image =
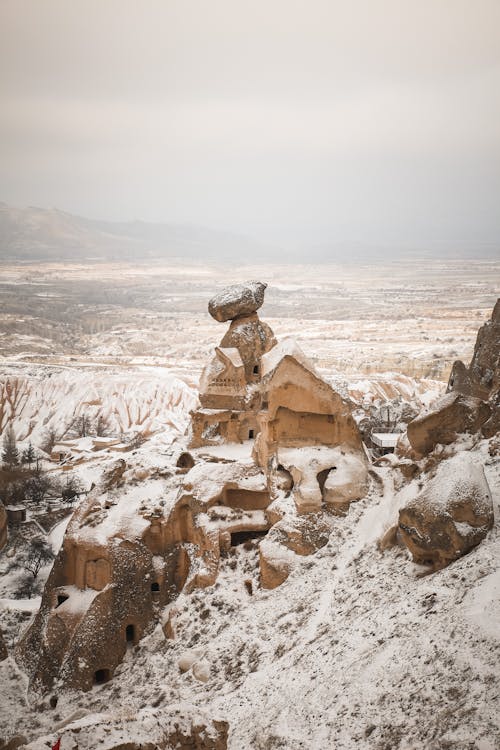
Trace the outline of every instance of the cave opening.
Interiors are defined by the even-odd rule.
[[[103,684],[111,680],[111,673],[110,669],[97,669],[94,675],[94,680],[95,684],[100,685],[98,684]]]
[[[231,546],[233,547],[245,544],[247,542],[253,541],[257,541],[266,536],[269,530],[258,530],[252,529],[236,532],[231,532]]]
[[[135,626],[132,624],[130,624],[126,626],[125,635],[127,643],[134,643],[135,639]]]
[[[58,594],[57,597],[57,601],[56,608],[63,604],[63,603],[69,599],[69,595],[65,594]]]

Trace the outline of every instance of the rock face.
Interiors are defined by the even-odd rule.
[[[450,444],[462,433],[474,433],[481,430],[485,437],[493,437],[500,430],[500,298],[494,308],[491,320],[484,324],[479,330],[472,359],[468,367],[459,360],[454,363],[447,388],[448,394],[434,405],[432,409],[410,422],[407,429],[408,438],[412,448],[419,454],[425,454],[433,450],[436,444]]]
[[[491,320],[485,323],[479,330],[472,359],[467,368],[462,361],[455,361],[449,380],[448,390],[466,395],[471,395],[489,402],[491,413],[489,417],[482,426],[482,432],[487,437],[491,437],[499,431],[500,427],[500,299],[498,299],[493,310]]]
[[[399,511],[399,529],[402,539],[412,554],[414,561],[420,564],[430,564],[436,569],[442,568],[466,553],[481,542],[493,525],[493,507],[490,492],[482,467],[476,464],[467,456],[461,453],[439,465],[434,477],[417,497]]]
[[[288,342],[285,346],[279,345],[263,357],[262,408],[258,415],[260,431],[255,443],[254,454],[257,463],[270,475],[285,468],[293,480],[293,495],[298,511],[302,513],[319,511],[324,501],[333,509],[336,504],[343,506],[365,495],[367,487],[367,463],[359,431],[347,403],[327,383],[317,376],[303,354]],[[332,475],[337,472],[345,480],[336,481]],[[356,465],[356,487],[352,474]],[[350,488],[341,486],[350,483]]]
[[[473,433],[478,431],[491,415],[491,410],[488,404],[480,399],[472,396],[465,396],[458,392],[451,392],[438,401],[432,408],[409,423],[407,429],[408,439],[412,448],[420,454],[426,454],[433,450],[437,444],[447,445],[453,443],[461,433]]]
[[[146,487],[148,500],[144,500],[144,490],[136,494],[135,472],[122,461],[104,476],[102,481],[75,511],[45,588],[40,609],[17,649],[17,658],[30,676],[30,686],[45,691],[57,684],[85,690],[111,679],[128,648],[134,646],[155,624],[163,607],[173,601],[181,591],[213,585],[217,579],[221,553],[233,544],[233,534],[266,532],[280,516],[267,510],[271,502],[265,475],[255,466],[248,463],[197,464],[187,472],[181,467],[178,474],[167,479],[151,477]]]
[[[233,285],[226,288],[212,298],[208,304],[208,310],[211,316],[219,322],[223,322],[250,315],[255,312],[262,306],[264,299],[264,294],[267,284],[257,281],[251,281],[244,284]]]
[[[233,347],[238,350],[245,370],[245,376],[248,383],[260,381],[260,372],[261,358],[277,344],[276,339],[270,327],[261,321],[255,313],[248,316],[238,318],[232,321],[228,330],[221,342],[221,347]]]

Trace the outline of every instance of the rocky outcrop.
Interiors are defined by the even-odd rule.
[[[180,592],[213,585],[217,578],[221,555],[233,544],[234,534],[266,532],[281,515],[267,510],[271,502],[265,475],[254,465],[235,461],[209,465],[201,461],[186,472],[165,478],[150,476],[137,491],[137,466],[125,464],[121,461],[110,469],[73,515],[44,591],[40,609],[17,649],[17,658],[29,674],[31,686],[47,691],[57,684],[84,690],[109,680],[126,652],[154,627],[164,606],[175,600]]]
[[[276,345],[276,340],[270,327],[259,319],[256,311],[263,303],[266,285],[259,282],[250,282],[249,284],[229,287],[210,301],[209,310],[213,317],[221,322],[232,320],[211,361],[204,369],[200,381],[199,397],[201,408],[192,413],[192,432],[190,446],[194,448],[206,445],[229,442],[241,442],[254,438],[258,431],[256,415],[260,405],[260,394],[258,386],[261,379],[261,357]]]
[[[488,404],[479,398],[471,396],[466,396],[458,392],[451,392],[438,401],[432,408],[409,423],[407,429],[407,434],[411,447],[420,454],[425,455],[434,449],[437,444],[448,445],[456,441],[457,437],[463,433],[474,433],[480,430],[491,415],[491,410]]]
[[[472,358],[468,368],[461,360],[454,363],[448,384],[448,391],[457,392],[462,394],[476,397],[489,402],[491,413],[489,418],[484,423],[482,428],[483,434],[487,437],[493,436],[500,428],[500,299],[498,299],[493,310],[491,318],[479,329]]]
[[[412,554],[414,561],[420,564],[432,565],[434,569],[440,569],[466,553],[482,541],[493,524],[493,507],[488,484],[484,475],[483,468],[466,455],[461,453],[439,465],[435,475],[417,497],[399,511],[399,531],[402,539]]]
[[[208,310],[211,316],[219,322],[223,322],[250,315],[255,312],[262,306],[264,299],[264,294],[267,284],[257,281],[251,281],[244,284],[238,284],[227,287],[213,297],[208,304]]]
[[[261,321],[255,313],[248,316],[238,318],[232,321],[229,328],[221,342],[221,347],[236,348],[240,355],[244,368],[247,382],[251,383],[260,381],[261,360],[262,356],[272,349],[277,343],[274,334],[269,325]]]
[[[485,399],[489,397],[492,391],[497,389],[500,384],[500,299],[498,299],[493,310],[491,319],[479,329],[472,358],[468,368],[460,361],[455,362],[449,379],[448,390],[458,391],[467,395],[472,395]]]

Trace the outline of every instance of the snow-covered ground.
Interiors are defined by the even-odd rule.
[[[425,576],[398,547],[381,554],[375,542],[396,517],[399,504],[419,491],[415,482],[398,493],[389,467],[378,467],[368,497],[352,505],[347,517],[337,517],[329,543],[315,554],[301,559],[284,585],[268,592],[259,588],[258,549],[239,546],[224,560],[215,586],[180,596],[162,616],[171,616],[177,638],[167,640],[160,625],[129,652],[111,681],[88,692],[59,694],[54,709],[46,699],[27,694],[27,680],[11,656],[0,664],[0,735],[18,732],[45,749],[63,732],[62,750],[76,749],[62,725],[73,717],[80,750],[110,747],[119,735],[111,727],[126,722],[145,743],[149,727],[180,703],[230,723],[229,750],[358,750],[497,750],[500,746],[500,543],[499,522],[500,468],[498,459],[488,457],[485,442],[472,452],[485,465],[495,504],[495,526],[479,547],[441,572]],[[152,285],[156,269],[74,267],[20,267],[9,271],[16,301],[20,286],[48,286],[42,303],[59,312],[47,322],[37,315],[1,314],[0,430],[12,416],[18,440],[38,445],[51,430],[62,440],[69,435],[76,416],[105,417],[111,437],[146,432],[146,442],[137,448],[134,459],[147,473],[174,460],[173,441],[181,446],[201,369],[227,328],[211,320],[205,312],[207,298],[228,279],[227,269],[159,269],[157,283],[166,284],[162,297]],[[354,403],[358,420],[388,401],[420,410],[443,392],[450,363],[457,357],[469,359],[479,325],[489,316],[498,284],[499,264],[471,270],[430,264],[397,268],[279,267],[240,269],[235,280],[261,277],[270,284],[262,314],[280,337],[295,336],[322,376]],[[14,599],[19,572],[4,555],[0,559],[0,621],[9,649],[27,626],[41,599]],[[86,291],[92,283],[103,299],[115,287],[126,299],[114,304],[78,305],[77,327],[71,329],[67,311],[57,306],[77,282]],[[88,450],[74,470],[87,489],[120,454]],[[198,450],[229,459],[250,459],[250,444]],[[50,531],[54,551],[60,544],[67,519]],[[140,492],[156,498],[154,480],[144,479]],[[178,661],[194,665],[182,673]],[[50,565],[39,573],[45,581]]]
[[[155,707],[160,717],[171,705],[186,702],[202,712],[229,721],[231,750],[313,750],[317,748],[427,750],[497,750],[500,737],[500,619],[499,534],[500,462],[489,457],[485,441],[470,452],[476,462],[484,463],[495,504],[495,526],[480,546],[444,570],[425,576],[400,547],[381,553],[375,543],[396,518],[399,505],[419,490],[416,481],[397,493],[390,467],[376,469],[380,481],[374,481],[368,497],[352,505],[346,517],[337,517],[329,543],[314,555],[302,558],[284,585],[269,591],[258,588],[258,549],[238,547],[223,563],[215,586],[180,596],[169,608],[176,639],[166,640],[160,624],[128,654],[111,682],[85,693],[58,694],[57,708],[39,711],[39,698],[26,696],[26,681],[11,657],[0,664],[0,683],[7,692],[2,700],[2,722],[32,739],[41,736],[37,748],[63,734],[62,748],[71,747],[69,727],[66,735],[55,727],[78,710],[91,726],[105,713],[107,733],[101,727],[78,732],[78,748],[110,747],[117,736],[108,726],[136,717],[130,728],[146,741],[149,714],[140,714],[145,707]],[[182,673],[178,663],[194,665]],[[252,595],[245,581],[252,581]]]

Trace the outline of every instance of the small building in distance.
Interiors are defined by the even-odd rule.
[[[377,456],[381,456],[390,453],[394,453],[398,440],[400,437],[400,433],[372,433],[371,440],[373,449]]]

